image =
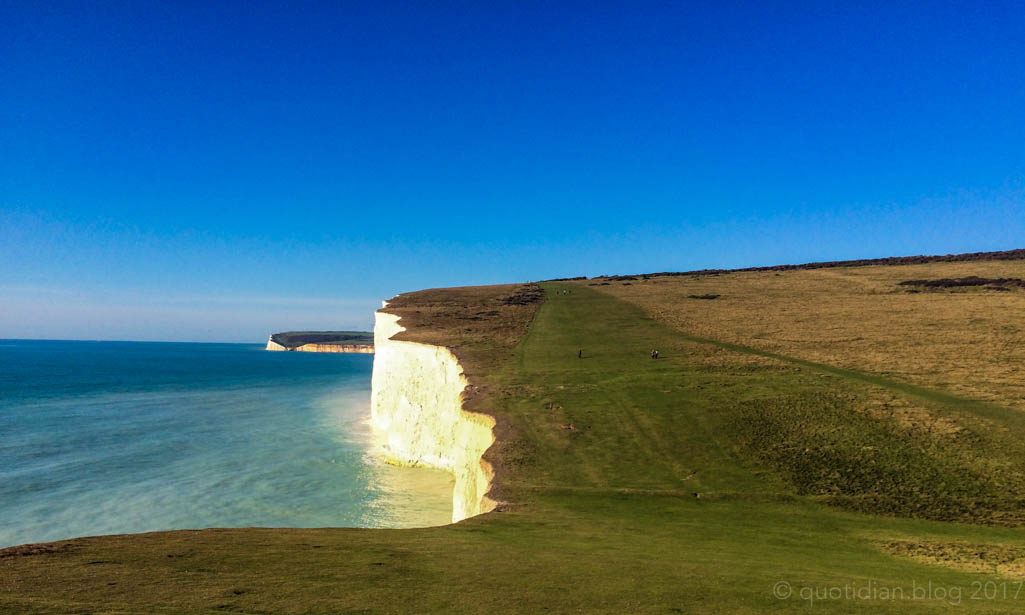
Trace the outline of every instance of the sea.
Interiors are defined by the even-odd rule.
[[[452,478],[444,472],[382,463],[379,444],[368,423],[373,355],[270,352],[255,344],[175,343],[0,340],[0,547],[85,536],[216,527],[425,527],[451,521]]]

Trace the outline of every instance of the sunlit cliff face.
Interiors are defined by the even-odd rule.
[[[434,467],[451,472],[455,476],[452,522],[492,510],[496,504],[486,496],[492,476],[491,466],[480,457],[493,442],[494,419],[486,415],[462,411],[462,393],[467,383],[456,357],[445,347],[388,339],[405,328],[398,325],[398,316],[377,311],[374,332],[376,354],[374,360],[372,382],[372,424],[385,442],[385,456],[390,462],[402,465]]]

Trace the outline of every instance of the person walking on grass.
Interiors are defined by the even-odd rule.
[[[582,357],[582,349],[578,350],[578,359],[581,359]]]

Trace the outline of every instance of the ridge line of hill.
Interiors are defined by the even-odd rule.
[[[965,262],[1019,260],[1025,259],[1025,249],[1014,249],[1010,250],[938,255],[922,255],[865,259],[814,262],[799,264],[787,264],[727,269],[707,269],[676,272],[661,272],[620,275],[599,275],[592,279],[621,280],[630,280],[642,277],[716,275],[733,273],[752,272],[784,271],[847,267],[905,265],[941,262]],[[544,281],[564,281],[590,279],[585,276],[571,278],[560,278]]]

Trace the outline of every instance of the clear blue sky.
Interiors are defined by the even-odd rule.
[[[368,327],[380,299],[419,288],[547,278],[1025,247],[1025,10],[1020,2],[620,2],[80,2],[0,1],[0,337],[257,341],[274,329]]]

